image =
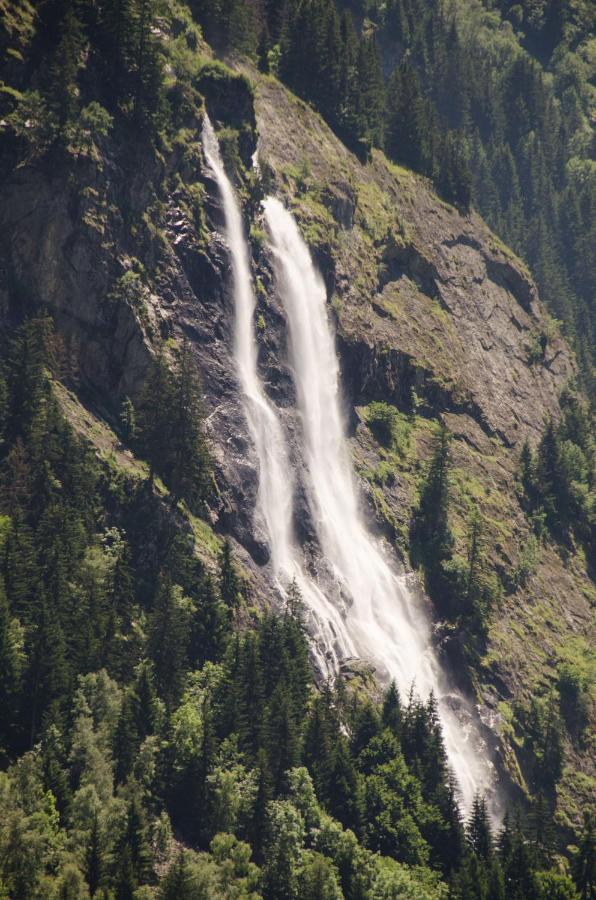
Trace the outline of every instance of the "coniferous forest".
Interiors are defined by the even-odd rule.
[[[596,179],[594,126],[596,81],[595,7],[587,1],[405,0],[0,0],[0,201],[20,222],[48,216],[39,246],[50,246],[44,291],[33,291],[27,270],[35,268],[2,220],[0,270],[0,895],[7,900],[206,900],[261,897],[265,900],[592,900],[596,895],[593,788],[594,669],[585,620],[565,605],[573,592],[593,606],[595,532],[593,403]],[[218,440],[218,406],[233,423],[233,389],[224,384],[219,405],[209,399],[225,379],[204,349],[211,337],[229,339],[209,303],[228,312],[225,252],[210,235],[221,225],[199,146],[204,108],[216,110],[220,143],[241,198],[255,275],[260,361],[271,395],[294,402],[274,361],[286,351],[276,334],[281,316],[269,301],[273,280],[256,211],[276,172],[250,170],[255,97],[281,82],[295,106],[305,100],[365,170],[386,154],[388,171],[423,184],[436,209],[470,218],[475,209],[494,232],[495,253],[510,244],[520,279],[533,277],[547,312],[538,319],[522,366],[544,380],[522,399],[546,414],[516,441],[476,413],[477,402],[403,356],[393,372],[387,336],[351,401],[363,444],[357,470],[383,535],[420,575],[448,658],[469,692],[491,677],[507,745],[498,766],[508,786],[498,818],[480,791],[465,812],[449,762],[436,698],[380,682],[350,659],[337,678],[324,677],[313,661],[309,612],[296,580],[272,601],[267,580],[254,576],[268,555],[235,524],[245,512],[229,498],[222,473],[236,463],[247,485],[248,438]],[[517,698],[492,667],[493,630],[504,610],[541,601],[540,565],[555,584],[566,654],[547,658],[529,697]],[[333,232],[315,176],[317,160],[289,173],[298,201],[313,205],[308,240],[327,276],[339,243],[325,245],[316,216]],[[370,186],[367,248],[385,274],[412,264],[398,255],[408,227],[391,244]],[[481,477],[467,476],[453,417],[464,413],[480,423],[467,443],[488,461]],[[499,498],[508,489],[523,540],[510,532]],[[101,319],[92,318],[80,284],[102,295]],[[449,315],[427,288],[427,324]],[[51,223],[61,195],[60,215],[78,223],[65,237]],[[562,355],[571,360],[554,389],[548,380]],[[21,213],[17,201],[31,177],[33,204]],[[91,248],[68,257],[83,227]],[[418,256],[409,274],[419,290],[425,272]],[[342,297],[332,297],[343,349]],[[509,462],[497,478],[490,466],[503,453]],[[360,358],[345,352],[341,374],[345,374]],[[176,322],[174,293],[187,303]],[[405,508],[403,522],[388,509],[392,502]]]

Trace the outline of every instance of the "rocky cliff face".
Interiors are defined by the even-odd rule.
[[[510,576],[531,533],[516,494],[515,479],[522,440],[537,441],[546,419],[559,414],[559,393],[575,370],[569,349],[544,311],[527,270],[475,215],[466,218],[437,199],[422,179],[392,165],[376,152],[365,166],[349,153],[315,113],[271,79],[247,72],[256,83],[254,97],[245,76],[208,72],[197,82],[215,126],[225,129],[223,149],[236,174],[251,235],[259,309],[260,365],[291,435],[296,427],[291,382],[287,367],[283,316],[272,289],[272,277],[258,202],[265,191],[276,190],[291,204],[324,275],[337,336],[353,453],[369,515],[408,566],[408,526],[434,423],[440,415],[454,436],[454,528],[463,547],[465,519],[473,505],[481,506],[487,524],[491,561],[508,588],[493,612],[487,647],[471,679],[486,720],[502,735],[513,776],[524,785],[515,757],[510,704],[548,686],[570,640],[584,641],[589,629],[589,586],[581,560],[564,560],[553,546],[544,547],[524,587],[513,589]],[[273,600],[263,530],[254,513],[258,473],[239,401],[230,348],[231,304],[226,252],[216,228],[222,217],[199,147],[202,110],[198,108],[178,137],[155,152],[143,151],[130,140],[111,139],[92,151],[11,167],[0,192],[0,296],[5,319],[18,315],[22,308],[49,307],[67,343],[67,377],[90,408],[87,417],[73,416],[73,422],[93,439],[91,420],[98,417],[114,427],[122,398],[137,395],[151,355],[162,339],[189,340],[203,374],[207,431],[215,464],[218,491],[209,514],[216,531],[231,535],[259,600]],[[389,458],[366,424],[366,405],[378,399],[393,404],[405,423],[403,447]],[[297,532],[309,548],[313,570],[319,565],[304,502],[297,502]],[[563,784],[562,809],[584,788],[570,776]],[[570,746],[576,768],[588,771],[588,759]],[[249,166],[258,138],[259,178]]]

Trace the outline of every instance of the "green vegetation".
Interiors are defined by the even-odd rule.
[[[521,485],[525,507],[539,537],[546,527],[557,540],[568,543],[574,539],[585,545],[588,552],[593,552],[596,547],[596,496],[595,492],[596,452],[591,417],[585,401],[574,391],[566,390],[561,399],[563,417],[559,425],[549,421],[535,453],[526,442],[521,452]]]
[[[373,402],[366,408],[366,416],[367,424],[378,441],[386,448],[397,453],[402,457],[407,455],[411,446],[411,423],[406,417],[399,413],[395,407],[385,402]]]
[[[479,797],[464,828],[447,766],[435,701],[420,702],[413,692],[405,702],[392,684],[378,705],[365,692],[349,693],[342,682],[315,688],[297,586],[289,585],[286,613],[263,615],[250,630],[239,631],[246,588],[228,541],[219,544],[197,518],[190,533],[174,525],[173,506],[157,499],[148,480],[137,477],[119,485],[65,421],[55,397],[55,379],[60,373],[60,345],[47,318],[23,323],[6,342],[0,392],[1,460],[0,489],[0,728],[2,820],[0,824],[0,884],[7,897],[200,898],[386,898],[403,895],[422,900],[445,898],[529,897],[550,900],[553,878],[567,897],[578,898],[570,876],[554,870],[538,825],[508,825],[498,841],[493,837],[484,803]],[[167,400],[177,430],[168,436],[175,452],[180,433],[202,448],[200,430],[187,434],[178,417],[192,407],[192,372],[184,345],[172,373],[160,354],[148,377],[152,406],[123,404],[123,426],[145,451],[152,467],[162,468],[174,502],[185,483],[157,436],[165,426],[160,405]],[[540,778],[555,779],[561,761],[548,744],[552,727],[539,708],[526,729],[526,752],[534,755]],[[372,405],[368,418],[393,447],[404,437],[402,419],[391,407]],[[571,659],[560,668],[560,694],[583,692],[584,674],[574,670]],[[585,879],[589,834],[573,858],[579,886]],[[211,555],[208,569],[194,551],[194,531]],[[429,484],[436,484],[443,444],[440,440]],[[472,573],[478,553],[471,549],[469,568]]]
[[[210,470],[207,449],[201,432],[202,412],[198,376],[189,346],[183,343],[173,369],[168,365],[163,348],[152,364],[145,380],[138,407],[135,413],[135,446],[150,465],[150,480],[156,472],[161,475],[171,491],[174,501],[184,498],[195,508],[205,496],[209,486]],[[130,417],[130,408],[125,406],[124,412]]]
[[[423,566],[426,587],[437,608],[459,635],[460,646],[456,653],[469,663],[477,660],[485,641],[490,610],[499,598],[501,586],[489,563],[485,543],[485,525],[479,509],[474,507],[468,517],[465,556],[455,553],[455,540],[450,521],[450,510],[452,498],[452,465],[450,449],[450,436],[445,427],[441,427],[434,440],[430,462],[422,483],[419,503],[413,519],[411,532],[413,561]]]
[[[188,346],[161,345],[149,319],[145,271],[137,263],[114,281],[105,306],[130,308],[158,347],[140,395],[121,399],[118,446],[96,424],[88,431],[97,453],[78,435],[63,414],[77,405],[64,386],[75,368],[47,318],[3,322],[0,394],[0,896],[116,900],[238,898],[449,898],[453,900],[586,900],[594,894],[593,825],[589,818],[568,853],[552,832],[554,798],[563,781],[576,786],[589,777],[566,767],[566,749],[586,748],[595,677],[587,645],[569,640],[556,652],[549,684],[530,702],[510,703],[508,724],[534,796],[529,816],[509,821],[493,836],[482,797],[464,825],[447,767],[434,699],[401,698],[392,685],[378,704],[343,685],[315,685],[297,588],[290,584],[286,612],[261,615],[231,548],[200,517],[213,486],[203,427],[198,378]],[[410,2],[333,4],[330,0],[259,4],[235,0],[195,0],[190,4],[144,0],[48,0],[40,4],[0,2],[0,48],[4,54],[0,100],[8,153],[22,164],[32,157],[61,164],[111,164],[120,152],[160,162],[173,147],[177,164],[201,178],[197,127],[206,97],[234,111],[219,135],[227,165],[244,179],[251,81],[212,60],[199,23],[215,46],[248,52],[319,108],[341,137],[365,159],[374,146],[433,178],[444,196],[466,208],[471,198],[537,270],[554,310],[589,341],[587,288],[591,253],[592,171],[585,158],[589,140],[587,66],[581,22],[564,12],[563,38],[552,24],[552,9],[502,4],[503,14],[525,26],[518,39],[535,54],[545,31],[557,48],[533,64],[494,11]],[[470,665],[482,654],[490,612],[502,590],[488,560],[486,520],[472,502],[465,525],[454,528],[452,494],[455,477],[468,500],[480,501],[480,484],[452,469],[446,430],[437,434],[412,525],[412,546],[440,615],[449,625],[447,652]],[[537,451],[524,450],[521,493],[537,536],[527,541],[511,579],[515,588],[530,583],[548,533],[561,544],[593,547],[593,443],[582,401],[568,395],[561,424],[549,424]],[[405,538],[382,490],[404,472],[413,483],[418,421],[383,401],[369,404],[363,418],[380,445],[372,498],[397,539]],[[295,181],[310,243],[328,246],[338,238],[324,191],[306,159],[286,175]],[[387,222],[405,243],[408,236],[384,195],[366,183],[358,186],[359,214],[372,246],[387,245]],[[204,186],[175,172],[162,177],[204,238]],[[157,245],[166,208],[161,195],[134,224],[122,202],[123,243],[143,232]],[[556,334],[552,323],[531,342],[530,356],[542,360]],[[381,63],[389,54],[396,65],[385,82]],[[258,250],[264,235],[254,226],[250,237]],[[510,122],[503,109],[519,110]]]

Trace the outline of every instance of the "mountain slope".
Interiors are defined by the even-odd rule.
[[[454,517],[460,545],[465,553],[466,523],[473,508],[480,509],[486,523],[487,553],[506,590],[495,609],[478,674],[489,720],[500,719],[505,733],[511,728],[509,703],[529,700],[535,691],[547,692],[575,640],[588,641],[591,631],[590,584],[580,559],[567,559],[548,541],[526,585],[513,589],[511,585],[533,531],[520,506],[516,480],[523,441],[537,442],[548,417],[559,415],[559,395],[576,370],[568,349],[541,306],[526,268],[497,240],[476,215],[466,218],[436,199],[422,180],[389,164],[379,153],[363,168],[323,126],[318,116],[271,81],[259,81],[256,102],[261,165],[271,165],[278,187],[289,196],[326,274],[342,359],[343,380],[354,428],[354,454],[366,484],[372,508],[398,546],[406,550],[411,505],[415,502],[421,464],[428,455],[433,418],[443,416],[454,437]],[[403,451],[388,455],[365,426],[367,405],[383,400],[400,410],[407,434]],[[544,350],[535,351],[536,342],[545,335]]]
[[[590,742],[593,689],[589,658],[594,593],[583,544],[571,532],[563,542],[530,520],[522,488],[520,459],[524,442],[539,444],[547,420],[565,417],[560,396],[577,375],[573,355],[542,306],[527,270],[474,213],[465,216],[436,197],[426,180],[389,163],[378,150],[363,164],[336,137],[317,114],[270,76],[258,75],[246,60],[229,60],[236,72],[214,62],[187,14],[176,8],[171,28],[156,29],[168,64],[170,119],[149,138],[119,111],[111,127],[67,134],[42,147],[11,123],[3,125],[0,200],[0,302],[4,348],[10,347],[22,318],[50,311],[59,338],[49,366],[60,411],[106,465],[101,526],[129,529],[138,585],[129,629],[117,637],[129,648],[125,675],[109,662],[110,683],[69,658],[71,686],[30,732],[46,754],[51,727],[67,738],[64,708],[77,691],[77,743],[56,753],[78,799],[52,781],[64,823],[91,822],[77,761],[92,728],[94,748],[82,768],[98,791],[105,783],[96,758],[109,745],[116,765],[100,816],[107,834],[111,820],[134,820],[140,778],[146,810],[167,809],[182,840],[205,851],[216,831],[235,831],[259,848],[247,809],[219,815],[227,774],[250,799],[257,783],[262,804],[274,794],[275,814],[293,828],[287,793],[309,826],[303,867],[316,884],[317,853],[339,862],[338,833],[298,780],[288,789],[276,736],[288,733],[288,759],[308,762],[320,802],[371,848],[413,866],[429,864],[448,879],[449,862],[438,858],[428,792],[420,800],[409,770],[381,773],[359,743],[381,714],[337,698],[337,712],[310,686],[308,704],[303,697],[305,649],[291,622],[278,627],[265,618],[258,635],[235,644],[233,625],[253,626],[261,608],[282,602],[271,578],[264,527],[254,516],[259,474],[244,420],[232,357],[232,304],[220,206],[199,143],[204,107],[217,127],[225,159],[238,184],[251,245],[258,302],[259,365],[270,395],[281,409],[297,473],[302,467],[284,318],[275,292],[259,200],[273,190],[290,204],[325,278],[338,346],[352,451],[370,523],[392,543],[406,568],[417,564],[433,600],[437,644],[458,680],[479,701],[482,718],[498,737],[500,763],[518,789],[513,796],[551,805],[565,841],[573,840],[593,786]],[[203,426],[213,463],[213,483],[188,513],[165,465],[149,474],[150,448],[134,435],[130,404],[146,416],[145,390],[163,357],[176,370],[183,348],[188,348],[202,379]],[[450,571],[456,579],[466,568],[475,521],[482,520],[482,616],[475,618],[457,607],[436,579],[417,530],[442,423],[450,435]],[[270,662],[282,644],[298,661],[284,682],[254,689],[272,738],[250,731],[243,692],[255,647]],[[405,832],[384,833],[370,812],[369,835],[348,801],[366,782],[371,811],[409,784]],[[134,736],[135,762],[121,754],[132,712],[143,696],[146,653],[155,669],[158,700],[150,694],[151,728]],[[350,734],[333,757],[342,808],[313,749],[316,726]],[[296,526],[313,572],[326,576],[302,489],[298,488]],[[205,764],[210,702],[217,704],[217,754]],[[366,695],[369,674],[348,663],[345,668],[355,696]],[[443,886],[425,868],[417,896],[443,896]],[[230,568],[223,537],[230,537],[237,561],[229,603],[225,603]],[[414,878],[387,862],[373,875],[377,880]],[[118,728],[92,706],[118,710]],[[100,536],[90,527],[89,570]],[[190,620],[191,646],[175,652]],[[29,745],[22,728],[14,745],[20,755]],[[276,761],[268,775],[257,747]],[[84,90],[93,97],[93,56]],[[286,711],[295,701],[302,717],[296,722]],[[294,728],[305,744],[299,752],[291,740]],[[163,575],[174,582],[170,593],[159,588]],[[162,624],[169,652],[159,653]],[[266,679],[268,666],[262,661],[255,677]],[[22,765],[42,765],[27,754]],[[382,774],[394,787],[378,787]],[[261,171],[251,168],[256,149]]]

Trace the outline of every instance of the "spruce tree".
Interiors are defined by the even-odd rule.
[[[17,623],[12,619],[2,577],[0,575],[0,748],[0,752],[10,745],[12,737],[11,723],[14,723],[17,710],[16,705],[19,695],[22,661],[17,642],[18,638]]]
[[[401,736],[402,724],[402,711],[400,695],[394,680],[392,680],[384,696],[382,711],[382,720],[385,727],[389,728],[393,735],[399,740]]]
[[[192,872],[188,863],[185,853],[181,850],[174,861],[170,865],[165,875],[161,880],[158,893],[159,900],[194,900],[196,893],[193,884]]]
[[[170,477],[174,498],[185,497],[191,504],[195,504],[203,498],[207,489],[208,457],[202,430],[203,413],[201,399],[201,390],[195,363],[188,343],[183,342],[176,368],[173,388],[171,416],[172,417],[170,454],[172,459]]]
[[[471,814],[467,829],[470,846],[477,857],[485,862],[489,861],[493,852],[493,843],[492,832],[485,798],[476,793],[474,799]]]
[[[103,838],[100,826],[97,810],[93,816],[85,850],[84,869],[85,879],[86,879],[91,897],[95,896],[102,884],[104,877],[106,865]]]

